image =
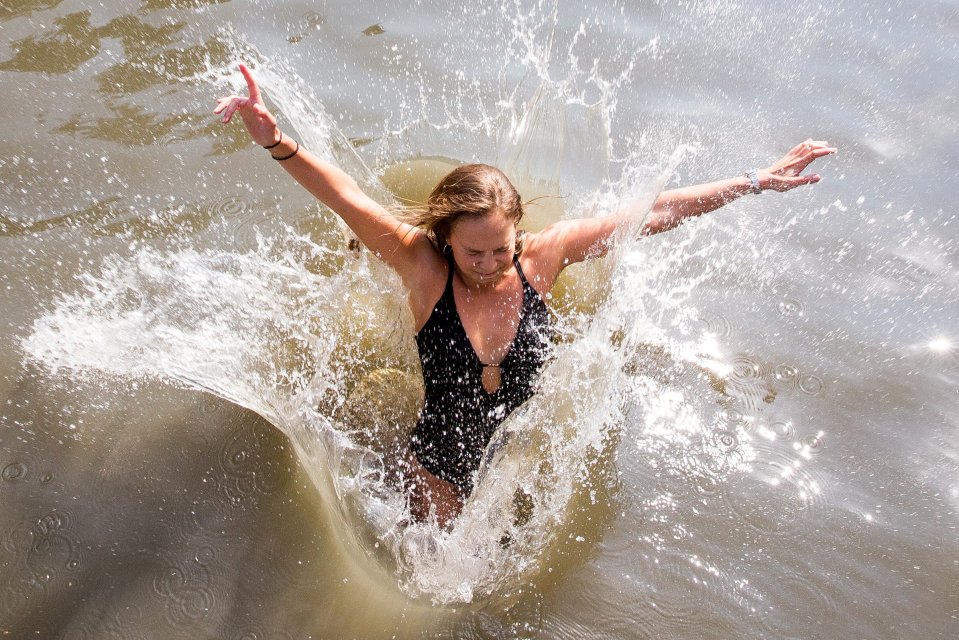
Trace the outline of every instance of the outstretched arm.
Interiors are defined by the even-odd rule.
[[[222,115],[223,123],[229,123],[235,113],[239,113],[253,141],[269,150],[271,154],[294,179],[343,219],[364,245],[396,269],[405,280],[408,272],[415,270],[418,256],[427,249],[428,241],[423,234],[410,225],[401,222],[363,192],[352,178],[340,169],[318,158],[279,130],[276,119],[265,107],[260,91],[248,68],[241,64],[239,68],[247,83],[249,95],[221,98],[213,113]]]
[[[742,196],[755,191],[752,180],[744,176],[666,191],[660,195],[644,225],[643,234],[650,235],[674,228],[688,218],[696,217],[719,208]],[[793,148],[788,154],[767,169],[757,170],[756,183],[759,190],[787,191],[800,186],[818,183],[822,177],[817,174],[802,175],[802,171],[815,159],[835,153],[836,149],[828,146],[826,142],[808,140]]]
[[[569,264],[604,255],[609,250],[611,238],[617,229],[646,214],[646,207],[641,205],[624,206],[607,217],[562,221],[549,226],[535,236],[543,271],[549,283]],[[753,180],[744,176],[666,191],[660,194],[641,229],[641,234],[650,235],[676,227],[685,220],[717,209],[754,190]],[[817,174],[802,175],[803,171],[816,159],[837,152],[825,142],[808,140],[793,148],[781,159],[766,169],[758,170],[755,177],[759,190],[787,191],[800,186],[818,182],[822,178]]]

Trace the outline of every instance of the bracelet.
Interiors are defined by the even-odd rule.
[[[274,159],[278,161],[283,161],[287,160],[291,158],[297,154],[299,149],[299,145],[298,141],[294,140],[296,146],[293,152],[286,156],[281,157],[271,156]]]
[[[746,171],[744,175],[749,179],[750,183],[750,189],[751,193],[756,194],[762,193],[762,189],[760,185],[758,173],[760,169],[753,169]]]
[[[281,143],[283,139],[283,134],[284,133],[280,132],[280,135],[276,142],[271,145],[267,146],[263,146],[263,148],[268,150],[276,147],[281,144]]]

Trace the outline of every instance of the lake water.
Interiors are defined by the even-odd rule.
[[[0,633],[10,638],[243,638],[954,638],[959,632],[959,223],[951,200],[959,172],[959,1],[746,3],[716,0],[448,2],[124,0],[94,6],[74,0],[12,0],[0,4],[0,87],[7,124],[0,183]],[[607,259],[570,270],[549,299],[563,334],[535,395],[495,436],[477,490],[451,532],[406,523],[403,498],[391,485],[397,443],[415,419],[421,389],[409,313],[397,278],[365,252],[353,250],[341,225],[246,138],[239,124],[223,127],[211,113],[216,97],[243,89],[236,64],[251,65],[285,132],[346,169],[383,203],[422,199],[443,172],[463,161],[484,161],[504,168],[531,204],[526,224],[534,229],[562,217],[602,215],[629,201],[639,208],[661,189],[727,177],[769,164],[806,137],[828,141],[840,151],[813,167],[824,179],[815,187],[743,198],[719,211],[649,239],[625,238]]]

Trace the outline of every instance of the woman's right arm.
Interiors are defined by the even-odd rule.
[[[294,179],[343,219],[364,245],[399,272],[404,281],[415,276],[419,265],[435,251],[426,236],[418,229],[399,220],[361,190],[354,179],[337,167],[323,161],[302,147],[294,140],[279,131],[275,118],[265,107],[258,86],[246,66],[241,64],[240,69],[248,85],[249,97],[233,96],[220,99],[213,113],[222,115],[223,123],[229,123],[234,113],[239,113],[253,141],[269,149],[272,155]]]

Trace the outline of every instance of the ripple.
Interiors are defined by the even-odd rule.
[[[747,355],[740,355],[733,358],[730,371],[726,378],[725,394],[736,400],[746,415],[754,416],[762,412],[764,405],[772,403],[776,399],[777,391],[766,379],[768,372],[766,367],[759,360]]]
[[[713,478],[713,485],[710,494],[714,493],[719,482],[723,480],[731,471],[739,469],[744,463],[745,457],[739,433],[731,430],[720,430],[710,435],[707,441],[707,450],[702,454],[705,458],[704,463]]]
[[[42,536],[49,536],[65,530],[69,529],[71,525],[71,515],[67,512],[54,510],[39,518],[36,523],[36,529]]]
[[[700,455],[687,451],[683,451],[669,456],[663,461],[661,474],[657,474],[657,492],[661,495],[666,495],[676,498],[689,499],[716,495],[723,473],[728,467],[723,457]]]
[[[668,551],[657,554],[648,565],[649,570],[648,585],[648,607],[633,613],[634,624],[658,631],[651,636],[697,637],[709,624],[710,603],[724,596],[730,587],[730,580],[719,570],[707,567],[695,556],[689,556],[677,551]]]
[[[211,547],[203,547],[196,552],[194,556],[194,561],[198,564],[202,566],[208,565],[214,561],[216,556],[215,550]]]
[[[818,434],[811,434],[804,436],[801,440],[801,452],[814,455],[819,453],[824,449],[825,445],[824,436],[820,433]]]
[[[794,436],[794,429],[791,422],[786,419],[774,419],[768,423],[768,429],[777,439],[786,440],[791,440]]]
[[[306,13],[301,21],[300,26],[303,30],[295,34],[288,37],[287,41],[292,44],[297,44],[307,37],[313,32],[319,30],[325,23],[325,17],[317,13]]]
[[[17,575],[7,582],[4,589],[0,594],[0,610],[7,615],[3,617],[13,618],[18,617],[29,610],[30,603],[37,601],[38,595],[37,590],[27,575]]]
[[[824,505],[820,484],[814,475],[804,466],[801,458],[788,456],[777,450],[756,445],[758,459],[750,463],[751,473],[735,482],[725,483],[723,499],[744,524],[755,530],[768,535],[784,537],[797,535],[806,528],[796,525],[801,521],[817,518]]]
[[[263,432],[253,421],[247,421],[228,437],[227,443],[223,444],[219,456],[220,466],[226,476],[223,482],[223,489],[234,504],[256,496],[273,494],[286,480],[285,470],[270,457],[272,452],[270,434]]]
[[[740,409],[733,407],[723,409],[720,413],[720,419],[725,423],[731,425],[742,425],[747,423],[747,419],[744,413]]]
[[[26,478],[28,471],[27,465],[21,462],[12,462],[4,467],[0,473],[0,477],[5,481],[12,482],[22,481]]]
[[[186,141],[191,139],[192,137],[182,132],[173,131],[169,131],[157,137],[156,141],[156,145],[162,147],[171,146],[178,143]]]
[[[213,204],[212,214],[218,214],[225,220],[227,228],[226,232],[238,248],[256,247],[258,226],[268,222],[265,204],[248,201],[241,196],[231,196]]]
[[[21,483],[30,481],[38,474],[39,463],[32,452],[22,451],[13,451],[7,450],[4,455],[9,456],[7,463],[0,462],[0,481],[12,483]]]
[[[724,338],[729,337],[732,333],[732,324],[726,317],[718,313],[707,311],[700,314],[699,318],[704,325],[703,332],[718,338]]]
[[[796,299],[786,298],[779,302],[778,307],[781,315],[788,317],[800,317],[804,315],[806,308],[804,303]]]
[[[816,396],[820,394],[824,387],[823,381],[818,377],[811,375],[806,375],[801,378],[798,383],[798,388],[803,394],[811,396]]]
[[[763,365],[757,360],[747,355],[741,355],[734,358],[729,376],[730,381],[742,385],[753,385],[761,383],[766,374]]]
[[[533,593],[523,594],[513,601],[495,610],[488,610],[480,613],[476,620],[478,629],[483,637],[500,638],[513,638],[536,637],[541,633],[544,620],[544,606],[542,593],[535,591]]]
[[[243,213],[250,209],[251,205],[247,202],[243,196],[234,195],[232,196],[227,196],[208,205],[211,213],[223,216],[229,218]]]
[[[325,24],[325,17],[318,13],[308,13],[304,16],[304,20],[308,27],[315,29],[318,29]]]
[[[143,619],[143,614],[141,608],[134,604],[126,604],[116,614],[115,618],[118,626],[122,629],[133,625]]]
[[[53,509],[38,516],[33,516],[23,519],[6,532],[0,546],[9,556],[5,558],[4,564],[17,567],[17,577],[8,581],[0,599],[3,609],[9,614],[14,615],[23,607],[34,606],[43,602],[47,595],[58,590],[61,582],[70,579],[70,574],[80,567],[82,544],[73,529],[73,519],[69,512]]]
[[[217,411],[224,406],[224,401],[217,397],[212,395],[208,395],[198,404],[197,409],[202,416],[210,416],[216,414]]]
[[[763,590],[761,604],[756,605],[757,615],[749,616],[750,621],[759,627],[760,636],[797,640],[812,637],[830,637],[840,619],[840,613],[834,601],[818,585],[793,571],[781,571],[777,573],[774,569],[769,577],[769,587]]]
[[[784,383],[798,383],[800,372],[796,367],[786,364],[780,364],[774,368],[773,373],[775,380]]]
[[[209,574],[201,568],[197,571],[197,564],[190,568],[173,565],[169,565],[162,568],[153,581],[154,592],[166,602],[166,617],[174,626],[189,626],[210,615],[217,603],[215,596],[209,585]]]
[[[717,445],[727,452],[731,450],[738,449],[739,443],[738,435],[731,431],[722,431],[714,434],[713,439]]]

